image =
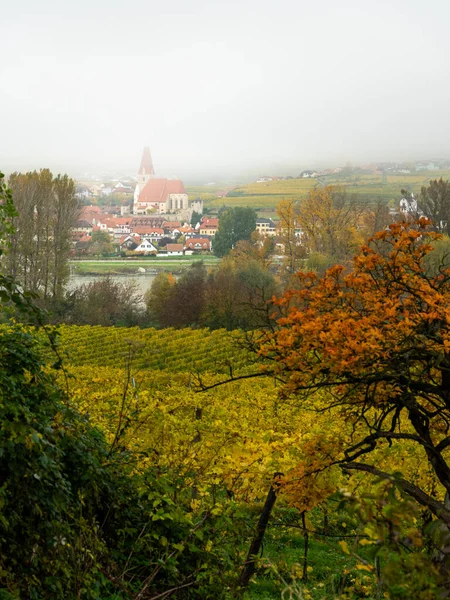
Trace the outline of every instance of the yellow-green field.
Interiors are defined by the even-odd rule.
[[[401,188],[418,194],[422,186],[426,186],[431,179],[450,179],[450,171],[446,171],[420,172],[408,174],[392,174],[385,176],[379,173],[353,174],[346,176],[341,174],[321,177],[317,179],[312,178],[281,180],[258,183],[254,182],[229,189],[227,197],[217,197],[217,194],[227,188],[222,186],[199,186],[187,188],[190,198],[200,197],[204,202],[206,207],[214,210],[224,205],[231,206],[250,206],[270,216],[266,213],[272,213],[280,200],[303,198],[311,188],[320,185],[338,185],[345,186],[350,193],[358,194],[362,202],[370,204],[380,199],[392,205],[400,199]]]

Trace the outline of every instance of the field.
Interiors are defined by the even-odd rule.
[[[191,505],[201,511],[212,505],[216,510],[227,511],[229,499],[223,498],[218,502],[216,489],[225,487],[235,507],[227,527],[233,527],[234,519],[241,524],[231,537],[238,545],[238,563],[242,564],[272,478],[274,473],[286,473],[304,460],[302,446],[308,438],[329,428],[334,415],[308,414],[295,404],[279,401],[276,382],[269,378],[245,379],[204,391],[203,385],[208,386],[229,377],[259,372],[263,362],[244,347],[242,333],[203,329],[164,330],[63,325],[59,327],[59,354],[65,366],[59,377],[73,404],[103,431],[108,444],[116,438],[118,423],[127,423],[121,435],[121,446],[137,453],[143,467],[174,469],[185,477],[186,485],[197,490],[198,497]],[[331,600],[375,597],[371,572],[361,561],[371,560],[371,546],[360,547],[357,553],[348,549],[345,538],[359,539],[359,525],[334,505],[330,512],[319,505],[308,511],[303,530],[298,511],[281,498],[277,502],[266,533],[257,572],[243,598],[247,600],[279,600],[286,597],[295,600]],[[41,332],[42,347],[47,361],[53,362],[55,358],[45,335]],[[413,468],[417,470],[414,460],[422,461],[422,456],[411,457]],[[345,484],[335,472],[336,485]]]
[[[109,440],[113,439],[125,383],[130,375],[130,414],[139,413],[141,423],[130,431],[123,442],[139,451],[149,443],[158,447],[158,461],[166,466],[176,463],[185,464],[188,471],[198,471],[197,484],[199,488],[220,476],[228,480],[228,485],[249,509],[250,523],[256,519],[268,487],[267,474],[288,466],[297,458],[289,449],[297,434],[298,423],[294,413],[278,409],[275,422],[271,424],[270,411],[274,389],[271,382],[233,384],[231,389],[198,394],[192,387],[201,377],[208,383],[230,375],[230,365],[235,375],[257,370],[256,357],[238,345],[240,334],[235,332],[183,329],[158,331],[151,329],[74,326],[59,327],[60,353],[66,365],[71,398],[81,412],[88,411],[92,422],[102,428]],[[245,596],[248,600],[278,600],[288,581],[297,584],[304,553],[304,538],[302,533],[286,526],[286,510],[280,506],[275,512],[266,536],[262,563],[257,576]],[[311,598],[321,598],[324,591],[334,589],[334,572],[347,566],[350,558],[341,551],[336,541],[315,539],[310,542],[309,569]],[[189,416],[199,408],[203,411],[203,418],[201,422]],[[196,434],[203,440],[199,448],[193,448],[191,440]],[[47,347],[43,338],[45,356],[53,360],[52,351]],[[258,456],[258,469],[254,468],[254,457]]]
[[[61,348],[69,364],[73,366],[93,365],[103,367],[126,368],[131,356],[134,370],[160,370],[180,373],[228,372],[231,359],[235,370],[246,369],[254,363],[254,357],[245,350],[236,347],[237,334],[232,334],[224,330],[209,331],[205,329],[185,330],[166,329],[159,331],[154,329],[122,328],[95,326],[63,326],[58,329]],[[195,347],[195,352],[181,352],[184,347]]]
[[[231,189],[226,197],[214,198],[215,188],[187,188],[189,195],[193,197],[200,197],[205,201],[205,206],[213,210],[225,205],[230,206],[250,206],[255,208],[261,216],[271,216],[278,202],[283,199],[299,199],[307,194],[308,190],[318,185],[341,185],[346,187],[350,193],[354,193],[360,196],[362,202],[369,204],[380,199],[393,206],[400,198],[400,189],[406,189],[416,194],[420,192],[421,187],[428,185],[430,180],[442,177],[447,180],[450,176],[450,171],[435,171],[433,172],[420,172],[408,174],[392,174],[384,176],[377,173],[364,173],[347,176],[341,174],[323,177],[317,179],[309,178],[271,181],[263,183],[251,183]]]
[[[214,256],[209,255],[205,256],[183,256],[167,258],[158,258],[150,257],[146,259],[96,260],[83,259],[70,261],[70,266],[72,273],[77,275],[94,274],[135,274],[139,268],[143,268],[149,272],[167,270],[181,270],[189,267],[197,262],[202,262],[207,266],[218,265],[219,259]]]

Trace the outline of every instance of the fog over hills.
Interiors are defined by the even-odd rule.
[[[178,175],[187,179],[251,176],[265,171],[295,174],[298,169],[319,165],[380,160],[407,160],[450,156],[450,136],[448,67],[450,4],[445,0],[399,0],[371,3],[352,0],[311,2],[284,0],[275,4],[264,0],[243,0],[217,4],[205,0],[131,1],[126,3],[82,0],[75,5],[49,0],[25,0],[2,7],[0,26],[0,106],[1,110],[0,167],[6,170],[46,167],[71,172],[111,170],[135,173],[144,144],[151,146],[156,171],[162,176]]]

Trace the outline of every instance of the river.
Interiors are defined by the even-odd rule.
[[[125,283],[133,280],[137,283],[142,294],[144,294],[150,287],[156,275],[154,274],[147,273],[143,274],[134,274],[112,275],[77,275],[71,274],[68,285],[68,289],[71,290],[79,286],[104,279],[108,277],[111,279],[120,283]]]

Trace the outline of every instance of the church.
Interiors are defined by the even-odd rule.
[[[143,152],[138,174],[138,180],[134,194],[133,213],[137,215],[154,213],[167,215],[174,214],[181,214],[190,212],[189,207],[188,197],[181,180],[156,178],[149,146],[145,147]]]

